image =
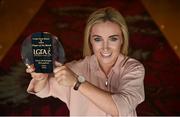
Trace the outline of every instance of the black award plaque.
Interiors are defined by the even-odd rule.
[[[25,39],[22,45],[21,51],[21,55],[23,60],[27,67],[33,65],[35,68],[35,72],[40,73],[52,73],[53,71],[54,66],[54,62],[57,61],[63,63],[64,63],[65,59],[65,55],[63,47],[57,37],[47,32],[38,32],[32,34]]]

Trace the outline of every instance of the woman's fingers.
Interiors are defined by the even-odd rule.
[[[58,67],[54,69],[54,77],[59,84],[61,85],[68,86],[73,86],[73,85],[76,80],[77,75],[66,66],[64,65],[59,67]]]
[[[47,78],[48,78],[49,75],[46,73],[38,73],[34,72],[35,70],[35,68],[33,64],[31,65],[26,65],[27,67],[26,72],[29,73],[30,73],[31,77],[36,80],[41,80]]]
[[[63,64],[57,61],[55,61],[55,66],[58,67],[62,66]]]
[[[35,71],[35,69],[34,65],[26,65],[27,67],[26,71],[27,73],[31,73]]]
[[[34,72],[35,69],[31,68],[27,68],[26,71],[27,73],[31,73]]]
[[[35,79],[35,80],[39,80],[42,79],[40,80],[47,78],[48,78],[48,74],[42,73],[38,73],[32,72],[31,75],[31,77]]]
[[[62,63],[61,65],[59,64],[58,63],[59,67],[55,68],[53,72],[54,72],[54,77],[59,84],[63,85],[65,83],[63,83],[66,77],[67,67],[66,66],[62,66]]]
[[[58,66],[60,67],[56,67],[53,72],[56,74],[57,72],[61,71],[67,67],[65,66]]]
[[[66,66],[62,66],[57,68],[54,70],[54,75],[55,79],[59,81],[59,79],[62,79],[64,77],[62,76],[66,74],[64,74],[66,68],[64,67]]]
[[[34,78],[39,78],[46,77],[46,75],[42,73],[37,73],[33,72],[32,74],[31,72],[31,76]]]

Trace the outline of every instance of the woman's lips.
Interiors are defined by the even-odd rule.
[[[101,55],[104,57],[109,57],[113,54],[110,52],[101,52]]]

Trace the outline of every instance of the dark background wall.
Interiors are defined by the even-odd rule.
[[[137,109],[138,115],[179,115],[180,111],[178,107],[180,103],[180,82],[180,62],[178,57],[147,11],[140,0],[78,0],[74,1],[68,0],[64,1],[56,0],[45,0],[37,13],[30,18],[28,23],[20,34],[5,54],[0,63],[0,115],[68,115],[69,113],[65,104],[58,99],[51,97],[45,99],[41,99],[33,95],[29,95],[26,91],[28,84],[31,79],[29,75],[25,73],[25,67],[21,60],[20,52],[21,44],[25,38],[32,33],[43,31],[49,32],[59,37],[59,39],[63,45],[66,53],[67,62],[76,59],[82,58],[83,34],[85,23],[90,13],[101,7],[111,6],[119,10],[124,16],[128,24],[130,35],[130,43],[129,56],[136,58],[144,64],[146,70],[145,81],[145,90],[146,98],[144,102],[139,105]],[[0,41],[5,40],[5,38],[1,38]],[[23,17],[19,20],[23,22]],[[8,42],[12,42],[10,38]],[[20,17],[17,12],[17,17]]]

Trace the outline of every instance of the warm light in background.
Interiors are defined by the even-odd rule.
[[[0,3],[0,41],[0,62],[10,48],[16,41],[33,17],[37,12],[41,6],[44,1],[45,0],[1,0]]]
[[[151,16],[152,18],[158,26],[161,31],[166,39],[167,39],[173,49],[178,56],[180,57],[180,22],[180,1],[178,0],[142,0],[142,2],[147,10]]]

